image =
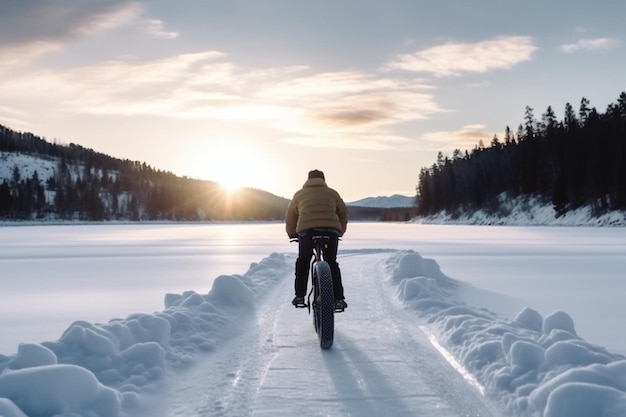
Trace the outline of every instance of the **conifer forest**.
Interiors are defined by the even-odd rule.
[[[507,126],[502,140],[495,135],[488,146],[481,142],[471,151],[455,150],[451,157],[446,157],[440,152],[436,162],[430,167],[421,169],[417,189],[419,201],[418,214],[424,216],[432,215],[444,211],[453,215],[475,211],[481,209],[493,214],[506,216],[504,201],[519,197],[534,197],[543,203],[552,204],[556,218],[583,206],[592,207],[595,216],[613,210],[626,210],[626,93],[622,92],[616,103],[610,104],[604,113],[599,112],[583,97],[577,111],[569,102],[565,106],[562,120],[558,120],[551,106],[537,119],[532,108],[526,106],[523,123],[519,125],[515,133]]]

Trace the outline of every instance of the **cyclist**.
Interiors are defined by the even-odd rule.
[[[327,186],[323,172],[316,169],[308,172],[308,178],[301,189],[295,193],[288,207],[286,218],[286,232],[290,238],[298,238],[299,244],[299,254],[295,266],[295,297],[292,302],[293,306],[303,305],[306,294],[311,259],[313,254],[313,236],[321,234],[329,236],[328,247],[323,250],[324,260],[329,264],[333,280],[333,289],[335,300],[335,309],[342,310],[347,307],[344,297],[340,268],[336,260],[337,254],[339,237],[345,233],[347,225],[347,207],[337,191]]]

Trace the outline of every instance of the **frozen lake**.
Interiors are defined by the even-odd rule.
[[[281,223],[266,224],[165,224],[8,226],[0,228],[0,353],[12,354],[20,342],[38,342],[57,339],[73,321],[105,322],[134,313],[162,311],[164,294],[193,290],[200,293],[209,292],[214,278],[222,274],[244,274],[250,266],[274,252],[295,253],[296,245],[289,243]],[[559,310],[567,312],[574,320],[578,334],[587,341],[604,346],[611,352],[626,354],[626,334],[622,321],[626,314],[626,305],[622,301],[626,288],[626,235],[623,228],[560,227],[449,226],[387,223],[351,223],[340,249],[402,249],[413,250],[436,261],[445,275],[471,285],[464,293],[468,302],[506,316],[514,316],[524,306],[532,307],[544,315]],[[350,276],[344,276],[345,296],[350,303]],[[293,294],[286,293],[284,299],[289,304]]]

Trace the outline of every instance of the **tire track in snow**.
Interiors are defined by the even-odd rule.
[[[394,301],[385,283],[386,277],[382,267],[390,255],[387,251],[343,255],[340,260],[349,307],[346,312],[336,316],[335,331],[335,344],[331,350],[323,351],[319,348],[310,317],[303,311],[286,311],[278,316],[275,337],[277,349],[260,384],[259,393],[252,415],[256,417],[305,414],[325,416],[404,416],[412,415],[446,416],[495,416],[475,389],[468,384],[429,343],[428,339],[419,328],[418,321]]]
[[[370,275],[365,281],[370,287],[367,291],[370,307],[376,316],[380,317],[379,325],[375,328],[380,334],[380,338],[385,340],[388,348],[393,350],[401,359],[406,368],[406,372],[412,372],[416,378],[424,381],[443,405],[448,406],[455,416],[476,416],[495,417],[500,415],[499,411],[483,397],[481,392],[467,381],[431,343],[429,336],[421,329],[424,324],[416,315],[405,309],[392,292],[394,289],[386,284],[387,277],[383,265],[388,257],[380,260],[377,266],[368,265],[369,260],[359,264],[361,274]],[[380,279],[371,279],[372,270],[378,270]]]

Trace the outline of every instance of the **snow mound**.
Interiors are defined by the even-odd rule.
[[[609,353],[605,348],[586,342],[577,336],[573,319],[566,312],[558,311],[544,317],[532,308],[525,308],[512,320],[504,319],[455,301],[453,280],[443,275],[432,260],[424,259],[415,252],[405,251],[390,259],[387,265],[389,281],[397,290],[398,298],[425,320],[441,342],[483,386],[488,396],[501,402],[503,407],[513,415],[552,417],[587,417],[591,416],[618,417],[626,415],[626,359],[620,355]]]
[[[114,390],[100,384],[93,373],[81,366],[63,364],[36,366],[4,373],[0,377],[0,396],[10,399],[25,414],[19,414],[19,410],[13,409],[16,415],[56,415],[76,412],[87,409],[97,416],[110,416],[119,415],[120,409],[119,394]],[[24,387],[30,387],[26,391]]]
[[[240,332],[244,324],[252,317],[256,300],[279,281],[290,275],[294,263],[287,262],[284,255],[275,253],[255,264],[243,275],[219,276],[208,294],[199,294],[193,291],[165,295],[165,310],[152,314],[136,314],[123,319],[116,319],[104,324],[96,324],[80,321],[73,323],[57,341],[38,344],[21,344],[16,354],[11,357],[0,355],[0,415],[4,417],[16,417],[53,415],[66,416],[116,417],[141,404],[141,394],[154,389],[169,369],[178,369],[190,365],[199,353],[210,351],[227,338]]]

